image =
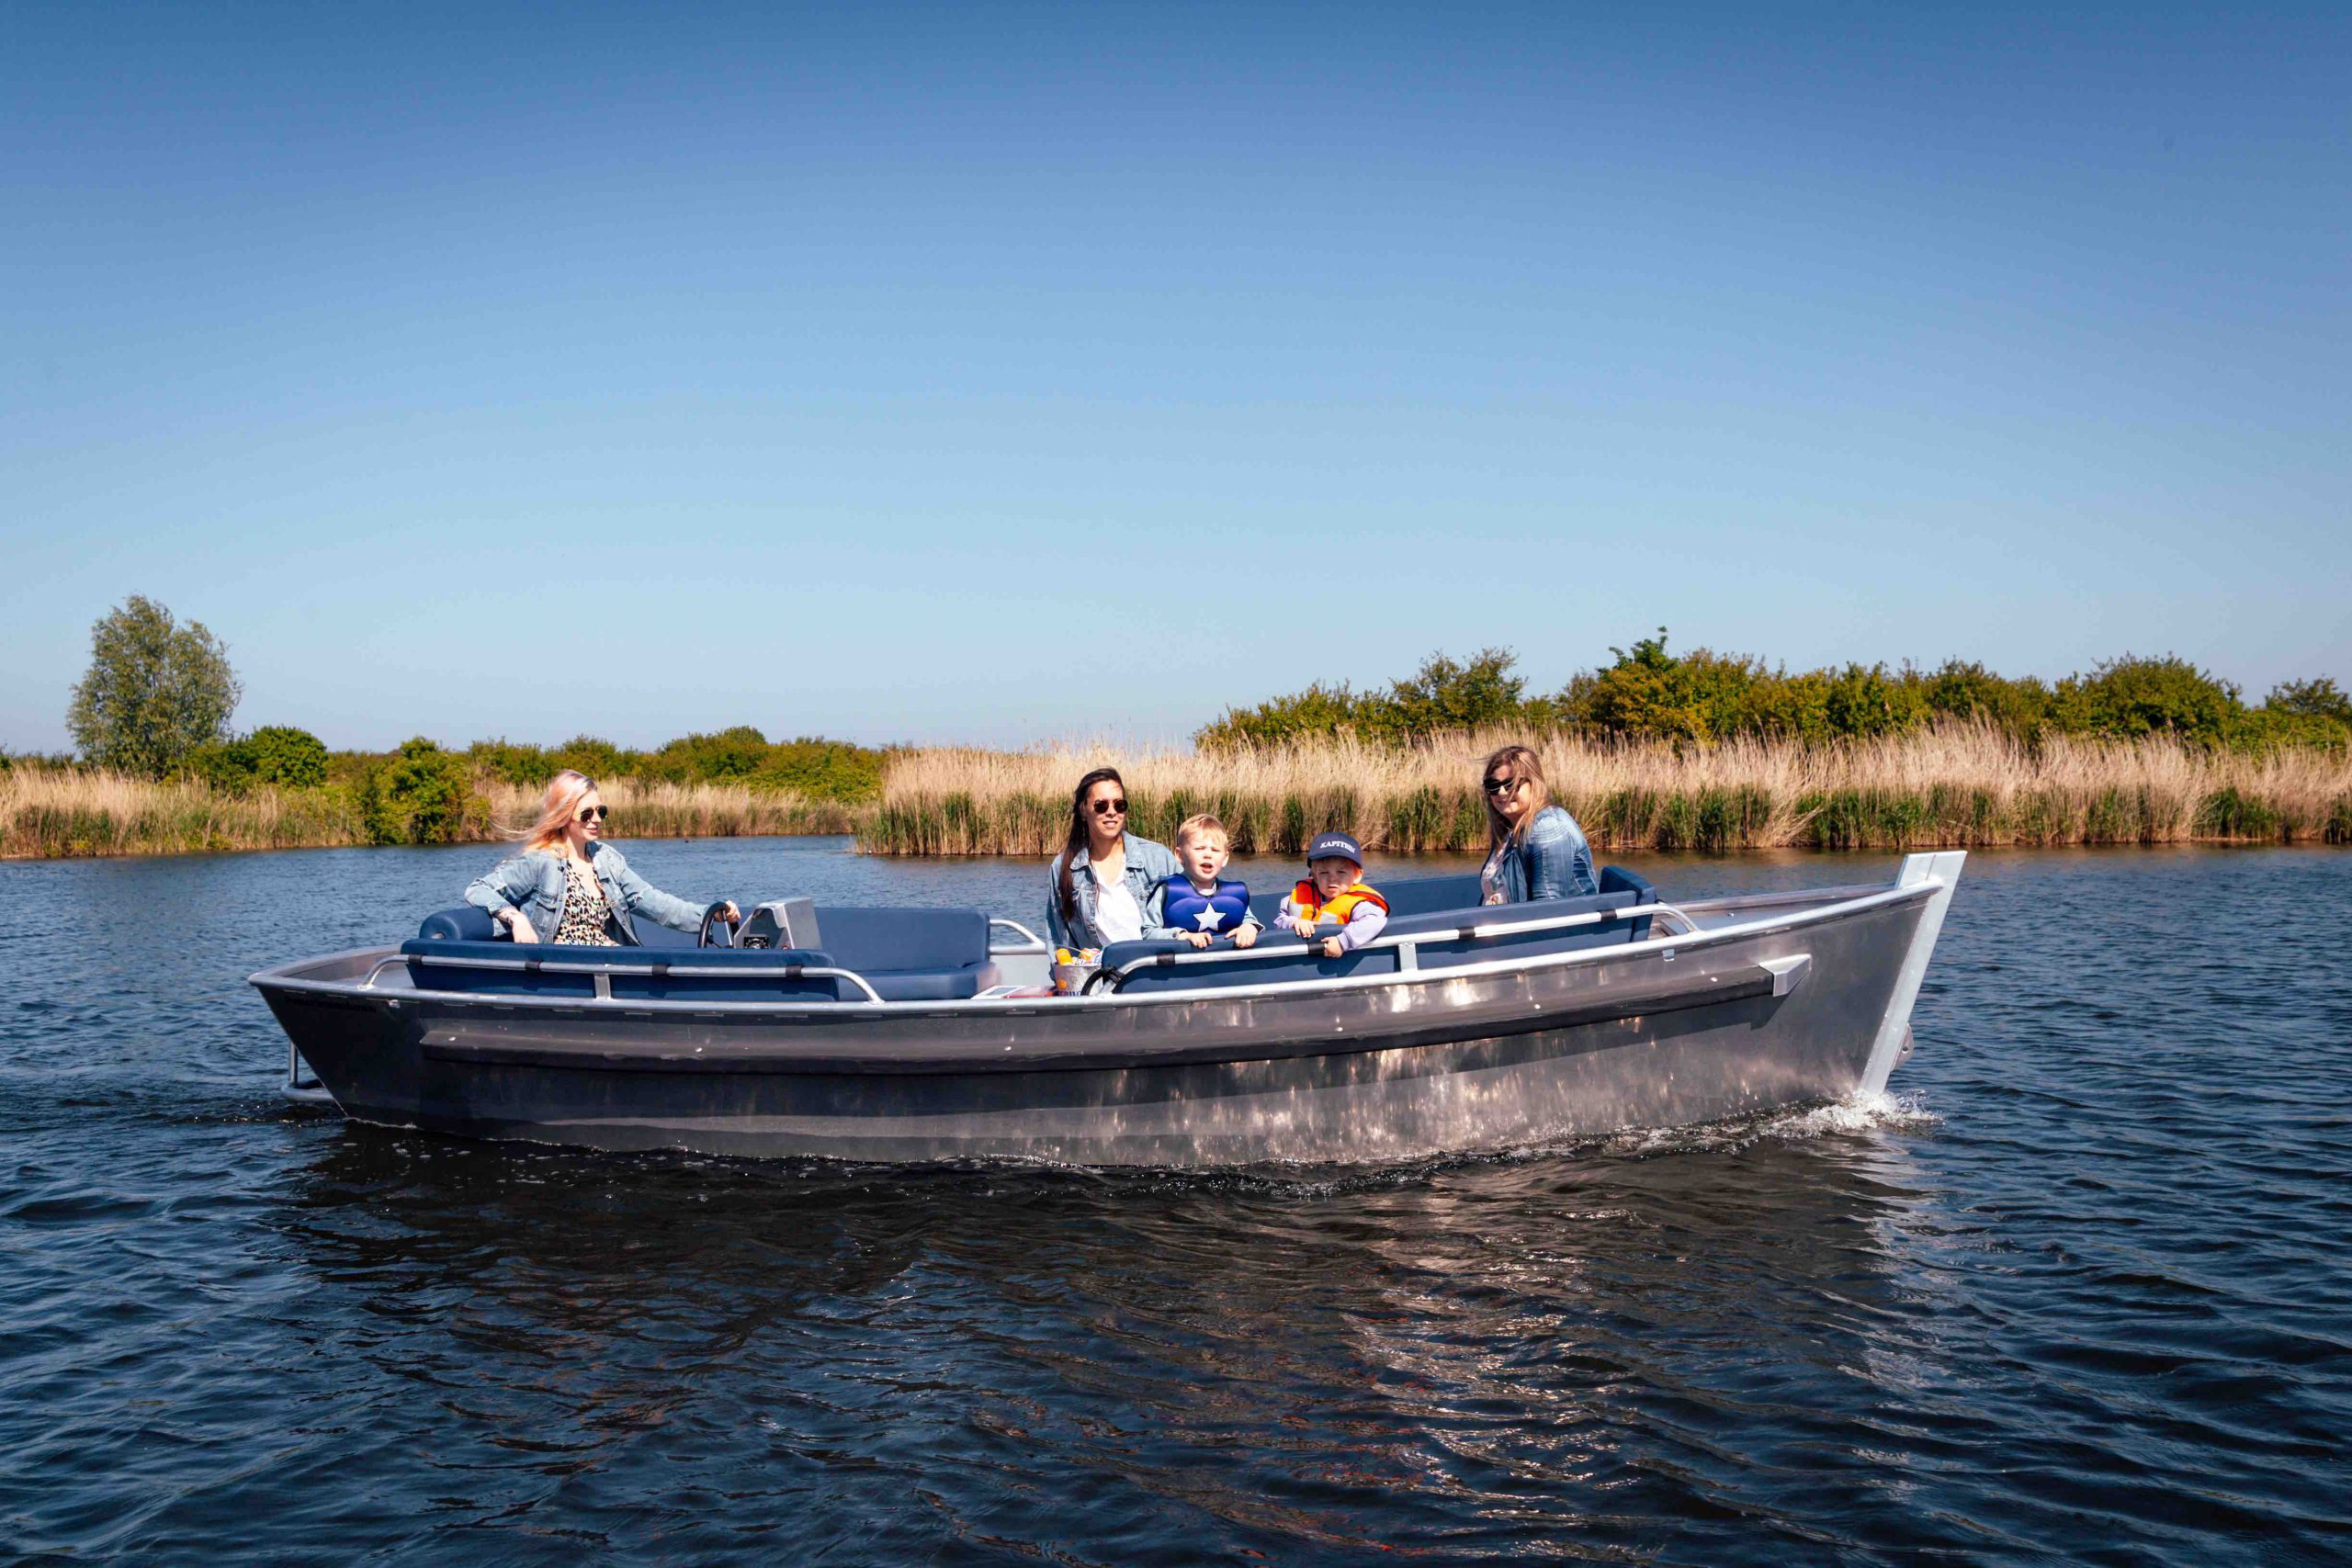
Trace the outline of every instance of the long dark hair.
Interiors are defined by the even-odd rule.
[[[1089,844],[1087,798],[1092,787],[1104,781],[1115,783],[1125,794],[1124,780],[1116,769],[1106,766],[1089,771],[1078,783],[1073,793],[1070,821],[1057,876],[1057,900],[1064,921],[1074,919],[1077,912],[1072,868]]]

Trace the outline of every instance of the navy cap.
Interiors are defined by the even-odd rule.
[[[1308,863],[1319,859],[1332,857],[1345,858],[1361,867],[1363,863],[1362,849],[1356,839],[1343,830],[1331,829],[1318,834],[1311,842],[1306,852]]]

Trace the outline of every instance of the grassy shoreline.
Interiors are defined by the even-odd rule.
[[[1988,726],[1954,725],[1900,738],[1824,746],[1743,739],[1706,748],[1607,742],[1555,734],[1533,736],[1559,800],[1577,815],[1598,852],[1733,852],[1764,849],[1883,850],[2218,842],[2352,843],[2352,756],[2339,749],[2289,748],[2256,753],[2218,750],[2162,738],[2125,741],[2047,738],[2033,747]],[[1105,761],[1125,773],[1135,831],[1166,841],[1185,815],[1212,810],[1230,824],[1240,852],[1291,854],[1325,826],[1345,826],[1373,849],[1399,854],[1482,849],[1487,836],[1475,783],[1485,752],[1526,732],[1495,730],[1401,750],[1340,739],[1227,754],[1072,746],[1009,752],[944,749],[893,753],[876,802],[851,806],[741,785],[607,781],[617,837],[651,839],[854,832],[861,852],[899,856],[1048,855],[1060,845],[1071,782]],[[366,845],[371,841],[356,794],[342,786],[229,793],[189,780],[151,784],[109,773],[20,767],[0,773],[0,859],[63,858]],[[538,790],[481,779],[445,841],[490,844],[536,816]]]
[[[1166,841],[1182,818],[1205,809],[1226,820],[1242,853],[1295,853],[1322,828],[1345,826],[1371,849],[1404,853],[1484,849],[1487,829],[1475,784],[1485,753],[1508,740],[1531,739],[1546,762],[1554,797],[1577,815],[1597,851],[1865,850],[2211,842],[2352,842],[2352,760],[2342,750],[2288,749],[2256,754],[2213,750],[2166,739],[2111,741],[2047,739],[2032,748],[1986,725],[1951,725],[1898,739],[1826,746],[1751,740],[1683,749],[1498,730],[1400,750],[1341,739],[1225,754],[1070,747],[1018,753],[940,750],[899,756],[885,773],[881,803],[857,830],[861,851],[896,855],[1050,855],[1063,840],[1070,784],[1088,768],[1106,762],[1123,769],[1136,832]]]
[[[337,785],[309,789],[260,788],[236,795],[188,780],[152,783],[111,773],[20,768],[0,774],[0,860],[102,857],[370,845],[356,792]],[[630,838],[694,838],[854,831],[857,818],[854,808],[740,785],[647,784],[623,779],[610,782],[603,791]],[[489,782],[479,790],[446,842],[492,843],[507,841],[502,829],[525,826],[537,815],[541,791]]]

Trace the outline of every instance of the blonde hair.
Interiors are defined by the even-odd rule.
[[[550,850],[566,833],[577,813],[580,801],[597,788],[594,781],[573,769],[560,770],[548,784],[541,815],[529,828],[520,832],[525,852]]]
[[[1213,832],[1226,839],[1230,848],[1230,834],[1219,818],[1213,814],[1202,813],[1186,818],[1178,828],[1173,837],[1173,844],[1180,849],[1191,839]]]
[[[1480,789],[1490,829],[1490,850],[1521,837],[1548,802],[1548,789],[1538,755],[1527,746],[1513,743],[1498,748],[1487,758],[1481,768]],[[1495,805],[1495,796],[1485,789],[1485,779],[1493,775],[1497,768],[1509,765],[1514,778],[1525,781],[1532,799],[1516,829]]]

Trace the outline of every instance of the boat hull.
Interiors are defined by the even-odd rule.
[[[1382,983],[1029,1003],[696,1010],[530,1003],[435,993],[361,990],[349,981],[375,954],[343,954],[340,968],[256,976],[281,1024],[348,1116],[380,1124],[600,1148],[882,1161],[991,1158],[1187,1168],[1277,1161],[1374,1162],[1558,1141],[1838,1099],[1883,1082],[1890,1026],[1901,1030],[1947,889],[1932,884],[1860,907],[1541,964],[1432,972]]]

